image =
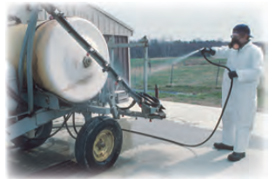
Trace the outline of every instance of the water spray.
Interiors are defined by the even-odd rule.
[[[171,68],[170,83],[171,87],[173,84],[173,78],[174,66],[180,62],[185,60],[190,57],[199,52],[201,50],[196,50],[194,51],[193,51],[189,53],[179,57],[175,59],[173,59]]]
[[[189,53],[179,57],[173,60],[173,65],[175,65],[180,62],[187,59],[188,58],[201,51],[200,50],[200,49],[193,51]]]
[[[152,71],[150,74],[154,73],[167,69],[172,65],[170,64],[174,65],[178,64],[178,63],[183,61],[197,53],[201,51],[199,50],[201,49],[197,50],[191,52],[187,54],[185,54],[172,60],[170,60],[167,62],[159,66],[153,70]]]

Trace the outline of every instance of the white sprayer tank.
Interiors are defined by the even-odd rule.
[[[95,96],[102,88],[107,78],[107,73],[103,73],[102,69],[92,57],[88,56],[86,52],[54,19],[41,25],[36,31],[34,42],[33,59],[32,67],[33,73],[33,78],[36,84],[42,88],[47,90],[55,94],[68,101],[76,103],[87,101]],[[72,18],[66,18],[69,22],[82,37],[87,41],[103,56],[105,60],[109,62],[109,54],[107,45],[103,36],[99,30],[90,22],[81,18],[74,17]],[[19,57],[27,25],[19,24],[20,25],[9,26],[7,32],[7,43],[8,47],[7,60],[17,69],[18,67]]]

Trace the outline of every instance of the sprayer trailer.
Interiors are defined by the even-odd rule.
[[[19,147],[24,150],[28,150],[39,146],[67,125],[68,119],[72,116],[74,121],[74,113],[81,113],[86,122],[81,128],[76,138],[75,149],[75,156],[78,163],[89,170],[94,171],[102,171],[111,167],[119,156],[122,144],[122,131],[117,121],[122,116],[130,116],[141,117],[149,119],[161,119],[165,118],[164,108],[158,99],[142,92],[138,93],[132,90],[123,79],[121,79],[109,63],[109,54],[107,45],[100,31],[90,22],[84,19],[76,17],[72,18],[67,18],[58,10],[54,6],[48,5],[34,5],[29,9],[31,10],[30,19],[28,24],[15,24],[7,28],[7,44],[8,48],[7,59],[8,73],[7,77],[8,107],[7,128],[6,126],[7,139],[12,142],[14,146]],[[128,107],[121,108],[117,103],[115,93],[102,90],[108,75],[134,100]],[[42,22],[37,22],[37,16],[40,8],[44,8],[53,18],[50,20]],[[64,121],[60,128],[52,134],[53,120],[60,117],[64,117]],[[137,103],[140,107],[141,111],[133,111],[129,110]],[[92,117],[92,113],[101,114],[96,117]]]

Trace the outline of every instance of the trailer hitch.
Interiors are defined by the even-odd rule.
[[[131,89],[126,82],[122,79],[105,59],[77,32],[70,24],[65,18],[63,13],[54,6],[53,5],[45,4],[44,9],[65,29],[88,54],[103,68],[103,72],[107,72],[110,76],[118,85],[122,86],[125,90],[133,99],[134,103],[137,103],[141,108],[141,112],[132,112],[128,110],[131,108],[125,109],[117,107],[118,115],[137,116],[152,119],[162,119],[166,117],[166,115],[163,110],[165,109],[157,98],[151,96],[145,93],[139,93]]]

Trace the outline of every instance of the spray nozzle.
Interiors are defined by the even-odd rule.
[[[201,47],[200,52],[204,54],[206,53],[209,53],[211,55],[215,55],[216,52],[214,52],[216,51],[211,48],[205,47],[203,48],[202,49]]]

